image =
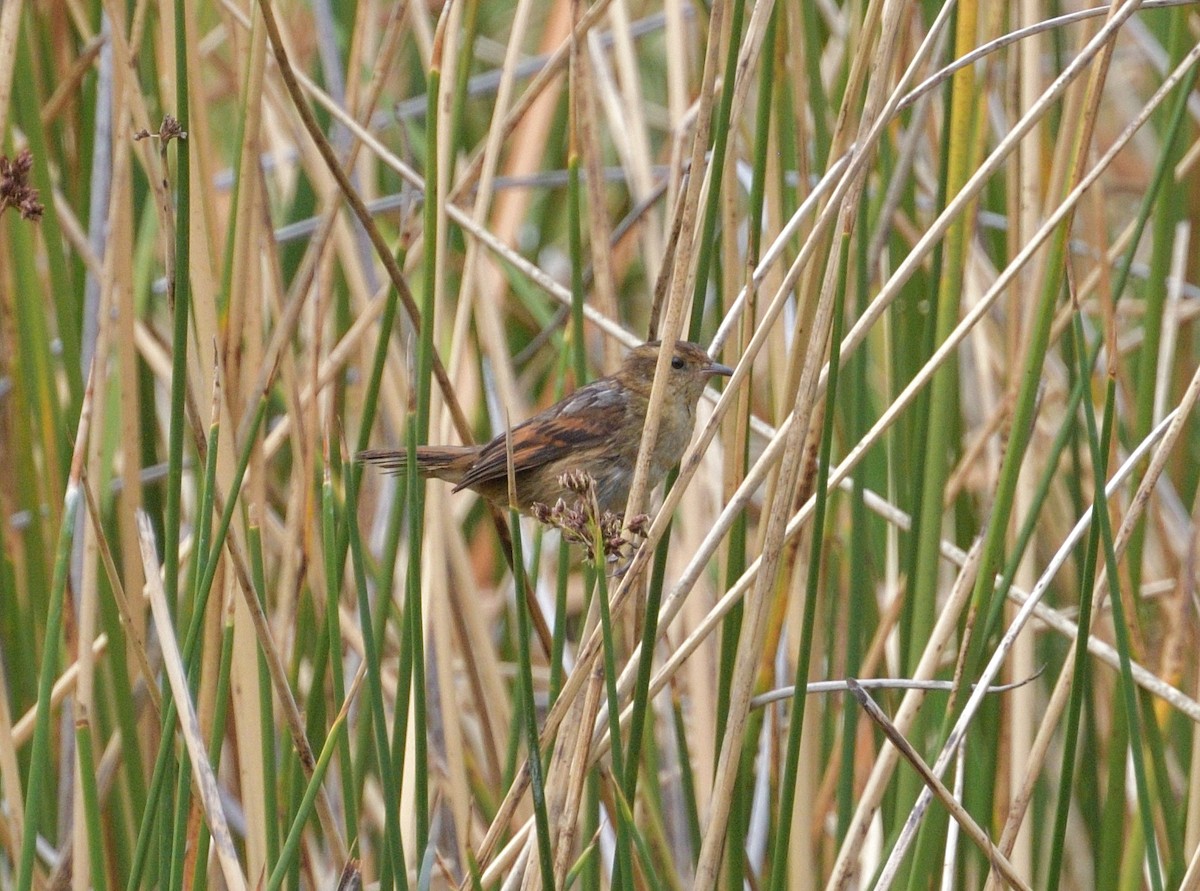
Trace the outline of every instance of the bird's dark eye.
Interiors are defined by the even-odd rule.
[[[683,368],[685,363],[682,357],[676,356],[672,358],[671,367],[676,370],[679,370]]]

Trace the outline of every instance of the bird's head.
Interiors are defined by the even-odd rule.
[[[676,341],[672,350],[667,381],[668,393],[692,408],[698,401],[710,377],[717,375],[728,376],[734,373],[732,369],[714,361],[704,349],[695,343],[683,341]],[[648,398],[652,387],[656,368],[663,345],[660,341],[650,341],[633,349],[626,357],[616,377],[628,388]]]

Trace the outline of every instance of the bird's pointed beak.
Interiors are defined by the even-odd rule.
[[[728,376],[732,376],[734,372],[732,368],[716,362],[711,362],[703,369],[709,375]]]

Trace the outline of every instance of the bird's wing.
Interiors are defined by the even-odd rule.
[[[629,397],[625,391],[607,377],[577,390],[565,399],[513,428],[512,432],[514,472],[518,474],[576,454],[596,453],[597,449],[607,451],[624,422]],[[501,434],[489,442],[455,488],[456,491],[507,477],[506,435]]]

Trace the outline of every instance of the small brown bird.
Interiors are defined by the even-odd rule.
[[[661,343],[653,340],[631,350],[616,373],[583,386],[559,402],[513,428],[513,457],[517,506],[527,513],[534,502],[552,505],[560,498],[570,499],[570,493],[559,484],[559,476],[571,471],[584,471],[593,477],[600,510],[623,511],[632,481]],[[681,457],[693,433],[696,406],[710,376],[732,374],[731,368],[714,362],[704,349],[690,342],[677,341],[672,352],[666,396],[648,482],[655,486]],[[469,488],[501,506],[508,506],[506,439],[503,433],[483,446],[418,446],[417,455],[418,473],[454,483],[454,492]],[[398,473],[406,469],[407,450],[374,449],[359,453],[361,459]]]

